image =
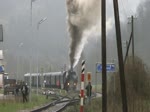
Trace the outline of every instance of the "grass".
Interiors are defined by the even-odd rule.
[[[31,98],[31,102],[23,103],[22,102],[22,96],[12,99],[6,99],[8,100],[4,99],[0,100],[0,112],[19,112],[21,110],[31,110],[35,108],[36,108],[36,107],[41,105],[41,106],[46,103],[51,102],[49,101],[53,98],[51,97],[50,96],[47,100],[45,95],[40,95],[40,93],[38,97],[36,94],[36,92],[34,93],[33,91]],[[63,90],[55,89],[54,92],[55,90],[56,94],[65,96],[66,94],[67,93]],[[2,89],[1,91],[0,89],[0,93],[3,93]]]
[[[18,112],[20,110],[32,109],[36,107],[36,106],[43,105],[43,104],[48,102],[51,100],[49,99],[47,100],[44,95],[40,95],[38,96],[34,95],[33,94],[32,99],[31,101],[33,102],[22,103],[22,99],[19,99],[19,101],[17,100],[18,101],[14,100],[4,100],[0,101],[0,111],[3,112]]]
[[[126,88],[128,108],[128,112],[150,112],[150,84],[149,82],[150,78],[150,74],[149,69],[143,62],[139,57],[135,57],[134,59],[134,63],[133,64],[133,59],[132,57],[128,57],[127,62],[125,65],[125,74]],[[120,80],[119,74],[117,71],[112,78],[110,78],[108,86],[108,112],[122,112],[122,104],[121,97]],[[114,89],[114,85],[115,83],[115,87]],[[115,75],[115,79],[114,77]]]
[[[22,96],[16,97],[15,97],[12,99],[7,98],[9,99],[0,99],[0,112],[19,112],[19,110],[31,110],[37,107],[38,106],[42,105],[48,102],[51,102],[49,101],[53,98],[51,97],[50,96],[47,100],[45,95],[40,95],[40,93],[38,97],[36,94],[36,92],[33,92],[31,98],[31,102],[23,103],[22,102]],[[54,92],[55,90],[56,94],[65,96],[66,94],[67,93],[63,90],[55,89]],[[1,95],[3,92],[3,91],[1,88],[0,91]]]
[[[134,64],[132,58],[133,57],[129,57],[126,64],[125,65],[125,70],[126,88],[127,98],[128,112],[150,112],[150,81],[149,83],[150,77],[150,73],[149,69],[143,62],[140,58],[136,57],[134,59]],[[122,112],[121,89],[120,91],[120,79],[119,74],[117,71],[108,81],[108,86],[107,91],[108,89],[107,98],[107,111],[110,112]],[[102,102],[101,98],[97,99],[92,100],[91,104],[86,104],[84,107],[84,111],[87,112],[102,112],[102,105],[101,107]],[[80,107],[79,103],[78,105],[75,105],[69,108],[68,108],[66,112],[79,112],[80,108]],[[98,88],[101,89],[100,85]],[[95,88],[93,84],[93,89]]]
[[[3,90],[4,89],[0,88],[0,94],[3,94]]]
[[[132,99],[128,100],[128,112],[150,112],[150,103],[149,99],[142,99],[138,98],[140,99]],[[113,101],[109,102],[108,106],[109,104],[108,108],[108,112],[122,112],[122,106],[121,102],[119,103],[114,102],[116,101]]]
[[[150,100],[148,99],[138,98],[134,98],[134,96],[132,100],[131,98],[128,102],[128,112],[150,112]],[[91,104],[85,104],[84,107],[84,112],[102,112],[102,99],[100,98],[96,98],[98,99],[93,99],[91,102]],[[122,106],[121,102],[119,103],[118,104],[115,100],[111,100],[113,101],[108,102],[107,109],[108,112],[122,112]],[[63,112],[80,112],[80,105],[78,104],[71,106],[67,108],[68,109]]]
[[[93,99],[91,102],[91,104],[85,104],[84,107],[84,112],[101,112],[102,108],[101,103],[101,98],[96,98],[98,99]],[[75,105],[69,107],[64,111],[67,112],[80,112],[80,105],[79,104],[75,104]]]
[[[95,93],[95,91],[101,93],[102,93],[102,85],[98,84],[100,85],[92,85],[92,91],[94,91]],[[97,91],[96,90],[97,88]]]
[[[101,98],[97,98],[97,99],[92,100],[90,104],[86,104],[84,109],[85,111],[86,112],[101,112],[102,108],[102,102]]]

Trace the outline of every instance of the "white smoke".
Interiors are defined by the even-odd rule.
[[[71,66],[75,67],[79,60],[82,52],[84,48],[85,43],[88,37],[93,33],[94,36],[94,33],[99,32],[100,34],[100,24],[101,6],[101,0],[66,0],[68,16],[68,30],[71,38],[70,53],[70,58]]]

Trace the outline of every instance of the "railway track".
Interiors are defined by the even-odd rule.
[[[75,103],[79,102],[79,99],[75,99],[71,100],[67,100],[61,101],[56,103],[55,106],[51,107],[46,110],[42,111],[43,112],[61,112],[66,109],[69,105],[73,105]]]
[[[80,101],[78,97],[77,99],[78,96],[76,92],[75,94],[70,93],[66,96],[60,96],[54,101],[46,105],[36,109],[29,111],[32,112],[61,112],[65,109],[70,105],[74,104]]]
[[[69,93],[69,95],[67,96],[62,97],[50,103],[44,106],[34,110],[30,111],[31,112],[60,112],[64,111],[67,107],[73,105],[77,103],[79,103],[80,99],[78,98],[77,97],[78,97],[76,93],[76,97],[75,94],[74,95]],[[97,95],[97,97],[101,97],[101,94],[97,93],[96,97]],[[94,96],[93,97],[94,99]]]

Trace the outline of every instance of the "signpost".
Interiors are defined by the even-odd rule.
[[[97,93],[97,75],[98,73],[102,73],[102,63],[96,63],[96,70],[95,83],[95,90]],[[109,72],[115,72],[115,70],[116,68],[114,63],[107,63],[106,66],[106,71]]]
[[[108,63],[106,66],[106,71],[109,72],[115,72],[115,64],[113,63]],[[96,71],[97,73],[101,73],[102,71],[102,64],[101,63],[97,63],[96,66]]]
[[[0,73],[4,73],[4,67],[2,66],[0,66]]]

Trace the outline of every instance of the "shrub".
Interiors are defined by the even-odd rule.
[[[143,104],[143,102],[148,102],[150,99],[150,81],[149,83],[150,78],[150,74],[147,68],[148,68],[139,57],[135,57],[133,62],[133,58],[132,57],[128,57],[127,61],[124,67],[125,69],[125,74],[126,88],[127,98],[129,110],[134,111],[131,109],[136,109],[141,107],[147,109],[148,107],[149,106],[148,104],[146,108]],[[112,111],[111,109],[111,112],[116,112],[120,112],[122,106],[121,105],[121,95],[120,84],[120,80],[119,73],[117,72],[113,74],[113,75],[110,79],[108,86],[108,104],[110,109],[115,108],[117,107],[117,111],[116,110]],[[114,87],[115,84],[115,89]],[[113,84],[113,88],[112,86]],[[149,110],[145,110],[147,111]]]

